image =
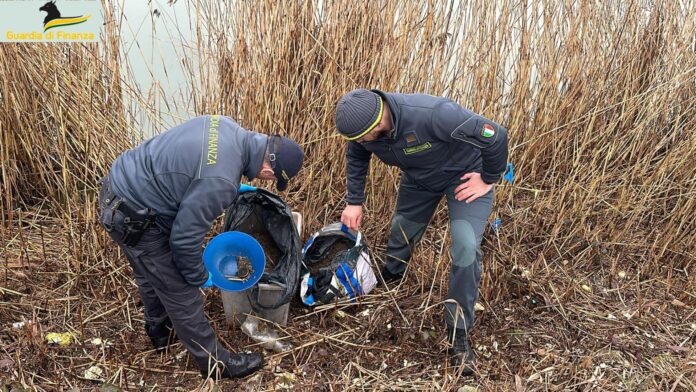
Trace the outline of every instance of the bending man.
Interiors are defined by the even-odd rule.
[[[447,198],[452,244],[450,251],[453,262],[449,280],[449,289],[445,306],[445,316],[451,348],[451,361],[453,365],[464,365],[463,374],[472,374],[475,356],[467,340],[474,321],[474,306],[477,298],[481,271],[481,258],[480,245],[484,229],[493,204],[493,187],[505,170],[508,152],[507,130],[494,122],[465,109],[449,99],[419,94],[386,93],[379,90],[356,89],[343,96],[336,107],[336,124],[338,132],[347,140],[347,206],[342,214],[342,222],[352,229],[357,230],[362,220],[362,205],[365,200],[364,187],[370,159],[373,153],[385,163],[402,169],[396,209],[387,246],[387,261],[381,276],[388,282],[400,281],[403,276],[414,246],[421,238],[443,194]]]
[[[100,221],[111,237],[121,248],[131,264],[144,306],[145,329],[155,348],[162,350],[171,342],[170,332],[172,328],[187,350],[191,353],[203,376],[243,377],[263,367],[263,356],[259,353],[233,354],[221,345],[204,314],[204,302],[199,287],[209,287],[209,274],[202,262],[202,243],[213,222],[235,199],[240,191],[241,177],[277,180],[277,190],[285,190],[289,179],[297,174],[301,167],[304,155],[299,145],[285,137],[264,135],[245,130],[227,116],[201,116],[188,121],[148,140],[139,146],[120,155],[112,164],[109,175],[104,178],[99,197]]]

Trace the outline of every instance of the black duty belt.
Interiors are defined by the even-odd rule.
[[[140,240],[149,227],[155,223],[156,215],[151,209],[147,208],[137,210],[132,207],[127,200],[120,198],[113,207],[124,214],[124,230],[122,238],[122,242],[126,245],[132,247],[136,245]]]
[[[135,208],[131,202],[113,193],[109,179],[107,178],[103,181],[107,187],[105,194],[105,204],[114,212],[119,211],[124,215],[123,226],[123,233],[120,240],[126,245],[130,247],[136,246],[146,231],[155,223],[157,215],[154,211],[148,208],[139,209]]]

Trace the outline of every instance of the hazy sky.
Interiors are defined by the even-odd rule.
[[[128,62],[130,71],[126,78],[138,88],[146,102],[133,103],[129,107],[136,115],[142,127],[143,134],[147,136],[172,126],[192,116],[193,112],[188,102],[189,93],[187,81],[182,66],[182,57],[192,60],[197,59],[194,51],[185,48],[185,44],[191,40],[194,23],[195,12],[191,12],[189,1],[183,0],[170,4],[166,1],[121,0],[120,5],[124,14],[122,33],[124,59]],[[142,110],[148,106],[150,110]]]

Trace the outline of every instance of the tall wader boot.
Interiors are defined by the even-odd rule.
[[[224,377],[242,377],[254,372],[263,366],[263,358],[260,353],[244,354],[232,354],[220,344],[204,313],[204,300],[198,287],[191,286],[186,282],[174,263],[169,243],[169,235],[156,225],[148,228],[137,243],[132,246],[125,245],[122,239],[127,228],[124,214],[115,207],[123,201],[112,193],[107,175],[100,193],[100,222],[126,255],[134,272],[143,303],[148,335],[157,337],[152,329],[157,327],[162,333],[162,325],[166,326],[168,320],[185,348],[190,352],[203,376]],[[156,339],[151,339],[155,345]]]

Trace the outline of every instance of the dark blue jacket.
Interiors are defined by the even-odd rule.
[[[212,224],[237,197],[241,176],[251,179],[257,176],[265,156],[267,136],[245,130],[230,118],[222,116],[202,116],[190,120],[146,141],[139,146],[120,155],[112,164],[110,176],[114,193],[130,201],[140,208],[152,208],[158,215],[158,222],[170,231],[170,244],[175,264],[186,281],[191,285],[199,286],[207,280],[208,274],[202,262],[202,243]]]
[[[347,204],[360,205],[365,201],[364,189],[370,158],[373,153],[386,164],[401,168],[404,174],[423,187],[434,192],[443,192],[447,186],[467,172],[480,172],[484,182],[491,184],[497,182],[505,170],[508,156],[508,140],[507,129],[488,119],[461,107],[450,99],[420,94],[387,93],[373,89],[389,106],[394,128],[391,137],[383,137],[367,143],[347,142]]]

